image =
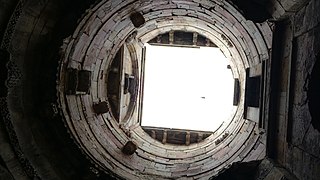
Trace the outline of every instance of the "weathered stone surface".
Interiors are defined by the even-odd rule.
[[[130,22],[128,12],[137,7],[141,8],[147,24],[146,28],[141,27],[137,36],[143,36],[142,41],[160,32],[173,30],[170,25],[181,24],[180,30],[194,31],[198,27],[200,32],[214,40],[229,57],[242,59],[241,66],[248,67],[267,59],[270,48],[270,34],[267,38],[258,35],[261,30],[256,28],[254,24],[241,17],[240,13],[226,1],[175,0],[171,1],[102,1],[87,11],[74,34],[64,31],[75,28],[59,24],[58,21],[65,19],[67,25],[71,16],[74,24],[81,15],[73,15],[70,11],[78,11],[82,15],[84,11],[78,10],[78,4],[90,3],[87,1],[73,1],[77,6],[64,7],[56,6],[56,1],[36,2],[30,0],[24,7],[23,14],[18,23],[11,46],[12,57],[23,69],[24,76],[22,97],[12,89],[10,99],[16,106],[10,110],[13,115],[14,128],[18,133],[18,143],[22,145],[26,158],[30,159],[43,179],[62,177],[66,179],[77,179],[81,178],[96,179],[97,177],[86,174],[88,168],[85,160],[79,163],[79,159],[89,158],[94,163],[103,166],[102,171],[109,169],[128,179],[139,179],[137,171],[161,178],[181,177],[202,178],[210,177],[226,165],[236,161],[261,158],[265,146],[259,138],[259,131],[255,129],[256,124],[241,119],[227,127],[231,135],[224,137],[222,132],[218,131],[204,142],[186,147],[163,145],[149,137],[137,126],[130,129],[135,142],[140,145],[133,156],[123,156],[120,150],[128,135],[122,131],[108,112],[99,117],[91,110],[94,102],[106,101],[106,68],[126,37],[134,28]],[[318,29],[313,28],[318,26],[318,1],[314,0],[296,15],[294,35],[298,46],[296,60],[296,88],[291,89],[292,100],[285,98],[291,93],[281,93],[277,118],[279,125],[275,130],[279,131],[278,160],[301,179],[313,179],[319,177],[319,133],[313,127],[306,100],[307,96],[304,85],[314,63],[314,53],[319,47]],[[83,154],[78,155],[69,149],[78,149],[70,146],[69,137],[58,117],[56,122],[50,117],[39,118],[37,110],[41,110],[42,101],[56,101],[46,94],[55,89],[55,85],[46,87],[42,83],[43,78],[39,76],[47,73],[36,73],[39,69],[44,71],[56,68],[56,60],[53,66],[47,64],[55,52],[46,45],[56,44],[51,48],[57,50],[61,40],[55,39],[54,32],[63,34],[72,38],[66,51],[62,66],[67,65],[71,68],[93,70],[92,94],[84,101],[82,95],[64,97],[58,96],[66,103],[61,106],[66,109],[63,114],[69,121],[65,123],[80,149],[84,149]],[[284,106],[288,102],[293,104],[292,112],[293,136],[291,144],[286,139],[288,115]],[[278,1],[276,8],[279,18],[283,17],[281,13],[291,12],[298,1]],[[19,162],[12,160],[8,167],[11,172],[20,172],[14,163]],[[281,77],[282,90],[288,90],[286,78]],[[285,61],[289,61],[290,48],[285,48]],[[263,48],[265,39],[269,42],[268,49]],[[64,13],[59,14],[63,9],[70,13],[63,17]],[[225,34],[224,40],[220,42],[220,34]],[[287,67],[283,75],[290,73]],[[145,175],[146,180],[155,178]],[[214,143],[222,137],[218,145]],[[58,123],[61,128],[54,129]],[[63,154],[72,154],[72,156],[63,156]],[[59,19],[52,23],[51,19]],[[59,139],[66,143],[60,144]],[[55,31],[50,29],[53,25]],[[6,152],[7,148],[0,150]],[[187,25],[193,25],[192,29]],[[45,55],[39,52],[43,50]],[[54,136],[49,134],[55,132]],[[97,30],[101,26],[101,31]]]
[[[314,109],[310,103],[318,98],[318,94],[313,98],[311,94],[312,89],[317,87],[317,85],[314,86],[312,82],[313,67],[317,62],[319,51],[319,26],[319,22],[318,13],[314,12],[315,8],[320,6],[319,2],[311,0],[293,16],[294,18],[289,22],[284,34],[283,46],[283,51],[279,59],[282,72],[278,78],[279,84],[277,116],[276,149],[276,159],[282,166],[299,179],[318,179],[313,175],[317,174],[315,167],[319,167],[320,150],[318,144],[320,140],[319,132],[314,127],[312,123],[313,119],[311,109]],[[272,178],[277,178],[281,171],[270,176]]]
[[[287,18],[292,15],[297,11],[299,10],[310,1],[308,0],[270,0],[268,4],[268,7],[269,11],[274,19],[279,20]]]

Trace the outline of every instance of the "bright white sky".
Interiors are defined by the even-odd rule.
[[[176,47],[154,46],[147,44],[146,51],[144,90],[143,108],[142,117],[142,126],[164,127],[171,128],[210,131],[214,131],[220,126],[223,121],[227,121],[230,118],[233,107],[233,92],[234,80],[230,69],[227,69],[228,61],[219,48],[206,47],[196,48],[182,48]]]

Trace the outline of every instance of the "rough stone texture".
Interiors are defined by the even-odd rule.
[[[275,157],[273,157],[278,163],[299,179],[319,179],[320,165],[320,146],[318,145],[320,141],[320,134],[311,123],[312,119],[309,106],[310,98],[317,99],[318,95],[311,97],[308,96],[308,89],[310,84],[311,74],[319,53],[319,35],[320,31],[319,24],[319,12],[316,12],[320,7],[319,1],[313,0],[309,2],[291,17],[284,26],[283,40],[278,43],[283,43],[281,54],[278,59],[281,69],[279,72],[278,81],[279,85],[277,91],[277,107],[275,120],[276,124],[276,141],[274,149],[275,151]]]
[[[292,15],[299,10],[311,0],[270,0],[268,5],[268,9],[272,16],[274,20],[281,20],[287,18]]]
[[[11,15],[18,1],[18,0],[9,1],[3,0],[1,0],[0,3],[1,4],[0,11],[0,24],[4,25],[2,26],[0,28],[0,39],[2,39],[6,27],[5,25],[8,24],[9,18],[10,20],[10,15]]]
[[[59,47],[62,43],[62,39],[66,37],[80,16],[88,6],[89,1],[83,2],[69,1],[67,4],[62,1],[20,1],[9,21],[8,28],[2,42],[2,48],[8,50],[10,54],[11,65],[9,65],[10,71],[7,83],[9,90],[8,96],[1,103],[1,151],[1,159],[5,164],[14,179],[66,179],[93,178],[97,176],[89,170],[90,162],[83,157],[80,152],[70,139],[57,111],[55,96],[55,82]],[[4,112],[4,106],[3,102],[7,102],[10,108],[9,112]],[[0,27],[6,27],[6,24],[1,24]],[[1,10],[1,14],[7,12]],[[10,113],[8,117],[5,113]],[[3,4],[1,1],[1,9]]]
[[[0,165],[0,179],[7,180],[14,180],[13,176],[10,174],[6,168]]]
[[[92,108],[94,103],[106,101],[106,80],[107,68],[119,48],[136,29],[129,18],[133,9],[142,13],[146,21],[145,27],[138,29],[136,46],[153,38],[158,34],[176,30],[186,30],[204,35],[217,45],[233,63],[230,65],[235,77],[242,82],[244,69],[268,61],[272,46],[272,29],[269,22],[256,24],[242,17],[241,12],[226,1],[178,0],[166,1],[104,0],[96,3],[85,0],[74,1],[50,0],[38,1],[34,0],[8,1],[2,0],[0,10],[1,34],[8,27],[2,38],[1,48],[10,52],[9,78],[7,82],[8,93],[7,97],[1,97],[0,148],[1,178],[26,179],[111,179],[108,173],[129,179],[198,178],[207,179],[234,162],[261,159],[265,158],[265,137],[257,124],[242,118],[243,109],[239,108],[234,121],[225,124],[216,132],[202,143],[185,146],[165,146],[150,137],[135,123],[129,122],[125,132],[108,112],[97,116]],[[275,160],[289,172],[300,179],[316,179],[320,177],[319,154],[319,133],[312,125],[308,102],[308,76],[314,67],[316,56],[319,52],[319,0],[308,1],[270,0],[273,19],[277,20],[290,17],[292,28],[288,28],[281,45],[284,49],[279,61],[282,69],[279,74],[279,90],[276,103],[279,108],[275,111],[277,127],[273,129],[276,134]],[[67,68],[91,71],[92,81],[89,94],[84,95],[60,96],[57,104],[56,77],[58,65],[60,70]],[[132,156],[124,156],[121,149],[129,139],[137,143],[138,148]],[[269,173],[269,177],[281,177],[283,170]],[[58,87],[63,86],[65,76],[61,75]],[[131,54],[141,57],[140,48],[135,52],[131,50]],[[240,92],[244,90],[243,83],[240,83]]]
[[[233,163],[232,165],[224,170],[217,176],[211,178],[211,179],[216,180],[231,180],[229,179],[236,180],[284,180],[282,179],[291,180],[297,180],[297,178],[295,177],[289,172],[278,164],[271,160],[266,158],[260,161],[242,162]]]
[[[298,179],[289,172],[278,164],[273,161],[269,159],[263,159],[259,165],[258,169],[255,174],[255,179],[260,180],[264,179],[267,180],[278,180],[285,179],[292,180],[296,180]]]
[[[120,2],[111,12],[105,12],[105,18],[99,19],[100,9],[109,9],[110,3],[102,2],[85,16],[72,37],[74,39],[65,45],[63,63],[79,69],[92,67],[95,71],[104,72],[91,81],[93,86],[90,96],[64,96],[64,86],[58,86],[61,106],[67,121],[66,123],[80,147],[86,150],[83,152],[103,170],[114,169],[113,172],[125,178],[152,178],[150,176],[159,176],[163,178],[180,178],[184,177],[203,178],[210,177],[225,166],[233,162],[261,159],[265,156],[265,141],[264,135],[259,133],[257,123],[243,119],[242,115],[243,109],[243,96],[240,96],[239,107],[232,122],[224,124],[211,136],[201,143],[187,146],[179,146],[161,143],[149,137],[142,129],[133,115],[123,127],[119,125],[110,112],[97,116],[91,114],[90,109],[96,97],[100,101],[107,100],[105,89],[109,85],[105,83],[106,71],[124,41],[130,44],[134,38],[141,43],[145,43],[160,34],[176,30],[183,30],[198,33],[208,38],[225,52],[226,56],[231,59],[234,76],[239,78],[239,81],[244,82],[244,68],[258,64],[262,61],[267,60],[269,56],[267,43],[271,39],[272,33],[266,33],[271,31],[269,25],[258,25],[264,31],[261,35],[257,25],[243,18],[239,12],[226,2],[219,4],[221,2],[176,1],[169,3],[165,1],[148,1],[131,3],[127,1]],[[130,20],[130,10],[134,6],[138,6],[137,12],[142,12],[146,21],[144,26],[136,30]],[[132,140],[138,147],[137,152],[130,158],[123,156],[121,149],[128,140]],[[136,58],[141,54],[137,51],[135,44],[127,46],[132,60]],[[65,67],[60,69],[59,81],[63,82]],[[142,171],[141,175],[133,173],[131,169]],[[179,164],[188,164],[190,167],[179,168]],[[135,65],[131,68],[140,72],[139,66]],[[240,83],[240,91],[243,92],[244,83]],[[124,102],[124,109],[131,107]],[[85,65],[85,67],[73,65],[77,63]],[[99,59],[99,68],[94,67]],[[100,35],[105,35],[105,39],[101,39]],[[138,106],[131,106],[135,108],[136,113]],[[94,118],[88,121],[87,117]],[[103,137],[109,137],[108,141]],[[114,13],[119,9],[119,13]]]

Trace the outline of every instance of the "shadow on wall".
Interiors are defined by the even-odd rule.
[[[319,94],[320,90],[320,53],[318,53],[315,64],[314,64],[312,72],[310,76],[308,90],[307,94],[309,109],[312,119],[311,124],[312,122],[313,127],[316,129],[320,132],[320,112],[318,106],[319,108],[320,96]]]
[[[238,7],[242,12],[244,17],[249,20],[252,20],[253,22],[260,23],[266,21],[266,20],[271,18],[271,16],[267,10],[266,6],[268,1],[264,0],[233,0],[233,1]]]
[[[211,180],[275,180],[273,179],[282,180],[299,180],[291,174],[285,169],[280,166],[280,165],[269,159],[264,159],[261,161],[239,162],[233,163],[231,166],[216,177],[212,177]]]
[[[10,58],[10,56],[8,52],[1,49],[0,50],[0,97],[6,97],[7,95],[7,89],[5,84],[6,84],[7,77],[8,73],[7,71],[7,67],[6,67],[8,62]]]
[[[256,173],[259,167],[261,161],[252,161],[250,162],[244,162],[246,163],[238,162],[234,163],[227,169],[218,176],[216,177],[211,178],[211,180],[252,180],[256,179]]]

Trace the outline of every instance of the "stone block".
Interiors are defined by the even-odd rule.
[[[287,15],[285,10],[280,3],[276,0],[272,0],[268,7],[267,7],[269,12],[271,13],[273,18],[276,19],[276,20],[285,18]]]
[[[127,155],[131,155],[134,154],[137,149],[137,148],[136,144],[131,141],[128,141],[124,146],[122,149],[122,152]]]
[[[91,86],[91,72],[89,71],[84,70],[80,70],[78,73],[78,80],[77,91],[82,92],[88,94]]]
[[[76,94],[78,78],[78,73],[77,69],[69,68],[68,70],[67,68],[65,87],[66,85],[65,91],[66,91],[65,93],[69,95],[73,95]]]
[[[105,101],[103,102],[101,102],[93,105],[93,109],[96,114],[103,114],[108,112],[109,111],[108,107],[108,103]]]
[[[82,93],[88,94],[91,86],[91,73],[90,71],[74,69],[75,68],[69,68],[67,69],[65,85],[66,86],[65,91],[65,93],[69,95],[73,95],[77,94]]]
[[[145,19],[142,14],[138,12],[135,12],[130,15],[130,19],[135,27],[138,28],[142,27],[145,23]]]
[[[301,6],[305,5],[308,1],[309,0],[280,0],[280,2],[279,2],[284,9],[289,12],[294,12],[300,9],[301,7]]]

